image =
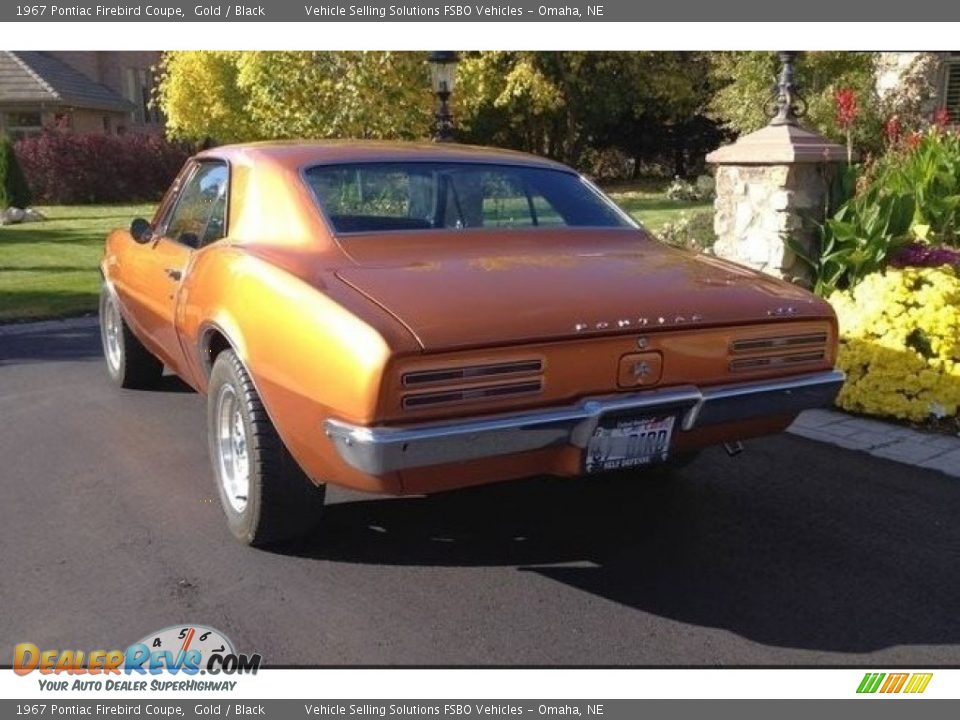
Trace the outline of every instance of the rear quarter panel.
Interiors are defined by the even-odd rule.
[[[363,320],[327,293],[321,279],[310,283],[241,248],[217,244],[197,253],[181,292],[178,324],[192,364],[193,383],[205,393],[210,366],[209,343],[211,333],[218,332],[225,336],[251,375],[267,411],[285,444],[307,473],[317,482],[334,477],[341,483],[368,490],[397,492],[399,483],[393,475],[375,479],[361,474],[342,462],[321,428],[324,420],[331,415],[359,424],[371,422],[375,415],[383,370],[395,348],[410,349],[414,341],[393,319],[371,306],[367,320]],[[346,302],[361,298],[340,298]]]

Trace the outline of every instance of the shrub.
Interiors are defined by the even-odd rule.
[[[814,270],[815,292],[828,297],[835,289],[854,286],[867,276],[885,267],[889,257],[909,242],[909,232],[915,211],[916,200],[911,194],[887,193],[881,185],[874,184],[845,203],[820,226],[818,256],[812,257],[805,254],[801,246],[791,242],[790,247]]]
[[[853,289],[833,294],[829,300],[837,312],[840,328],[840,346],[838,366],[847,373],[847,379],[838,397],[837,404],[849,410],[916,421],[957,416],[960,399],[960,273],[950,265],[937,268],[890,269],[867,277]]]
[[[935,123],[922,133],[917,132],[898,139],[881,159],[865,167],[859,178],[854,178],[855,170],[841,173],[836,208],[820,228],[819,244],[813,256],[805,254],[802,247],[792,241],[791,246],[813,269],[818,293],[828,295],[835,290],[854,286],[866,276],[883,268],[902,249],[914,242],[959,246],[960,239],[960,136]]]
[[[911,196],[915,198],[915,210],[911,225],[912,235],[918,239],[928,242],[960,246],[960,135],[935,122],[926,132],[909,134],[898,142],[878,161],[873,182],[890,195]]]
[[[157,199],[169,185],[190,153],[186,146],[169,142],[160,136],[131,134],[116,136],[100,134],[78,134],[50,131],[19,140],[16,145],[16,151],[37,201],[55,204],[147,201]]]
[[[679,177],[675,177],[671,184],[666,188],[665,195],[667,199],[675,201],[695,202],[708,200],[713,198],[715,194],[715,184],[713,178],[708,175],[702,175],[697,178],[695,183],[691,183]]]
[[[701,199],[706,200],[711,200],[715,198],[716,194],[716,182],[714,177],[708,174],[698,175],[694,184],[697,192]]]
[[[5,135],[0,135],[0,210],[10,207],[25,208],[31,204],[32,199],[29,185],[26,180],[14,149],[12,141]]]
[[[683,212],[677,221],[664,224],[656,233],[660,240],[667,244],[692,250],[702,251],[712,248],[716,241],[716,235],[714,231],[714,213],[707,211],[689,214]]]

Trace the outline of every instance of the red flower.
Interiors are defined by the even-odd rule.
[[[944,129],[951,123],[950,112],[945,108],[940,108],[934,112],[933,119],[933,124],[939,129]]]
[[[888,142],[891,144],[895,144],[900,138],[903,128],[901,121],[897,115],[893,115],[887,121],[884,128],[884,132]]]
[[[859,110],[855,91],[851,88],[843,88],[836,91],[834,95],[837,122],[839,127],[844,130],[849,130],[859,115]]]
[[[913,130],[906,138],[906,143],[909,148],[914,149],[919,145],[922,137],[921,133]]]

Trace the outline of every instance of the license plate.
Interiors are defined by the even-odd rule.
[[[586,450],[585,467],[587,473],[642,466],[665,461],[668,457],[672,432],[676,417],[670,416],[610,420],[601,422],[590,439]]]

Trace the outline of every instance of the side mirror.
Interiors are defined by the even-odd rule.
[[[130,228],[130,233],[135,242],[142,244],[146,244],[150,242],[152,238],[152,229],[150,223],[146,220],[142,218],[137,218],[132,221]]]

